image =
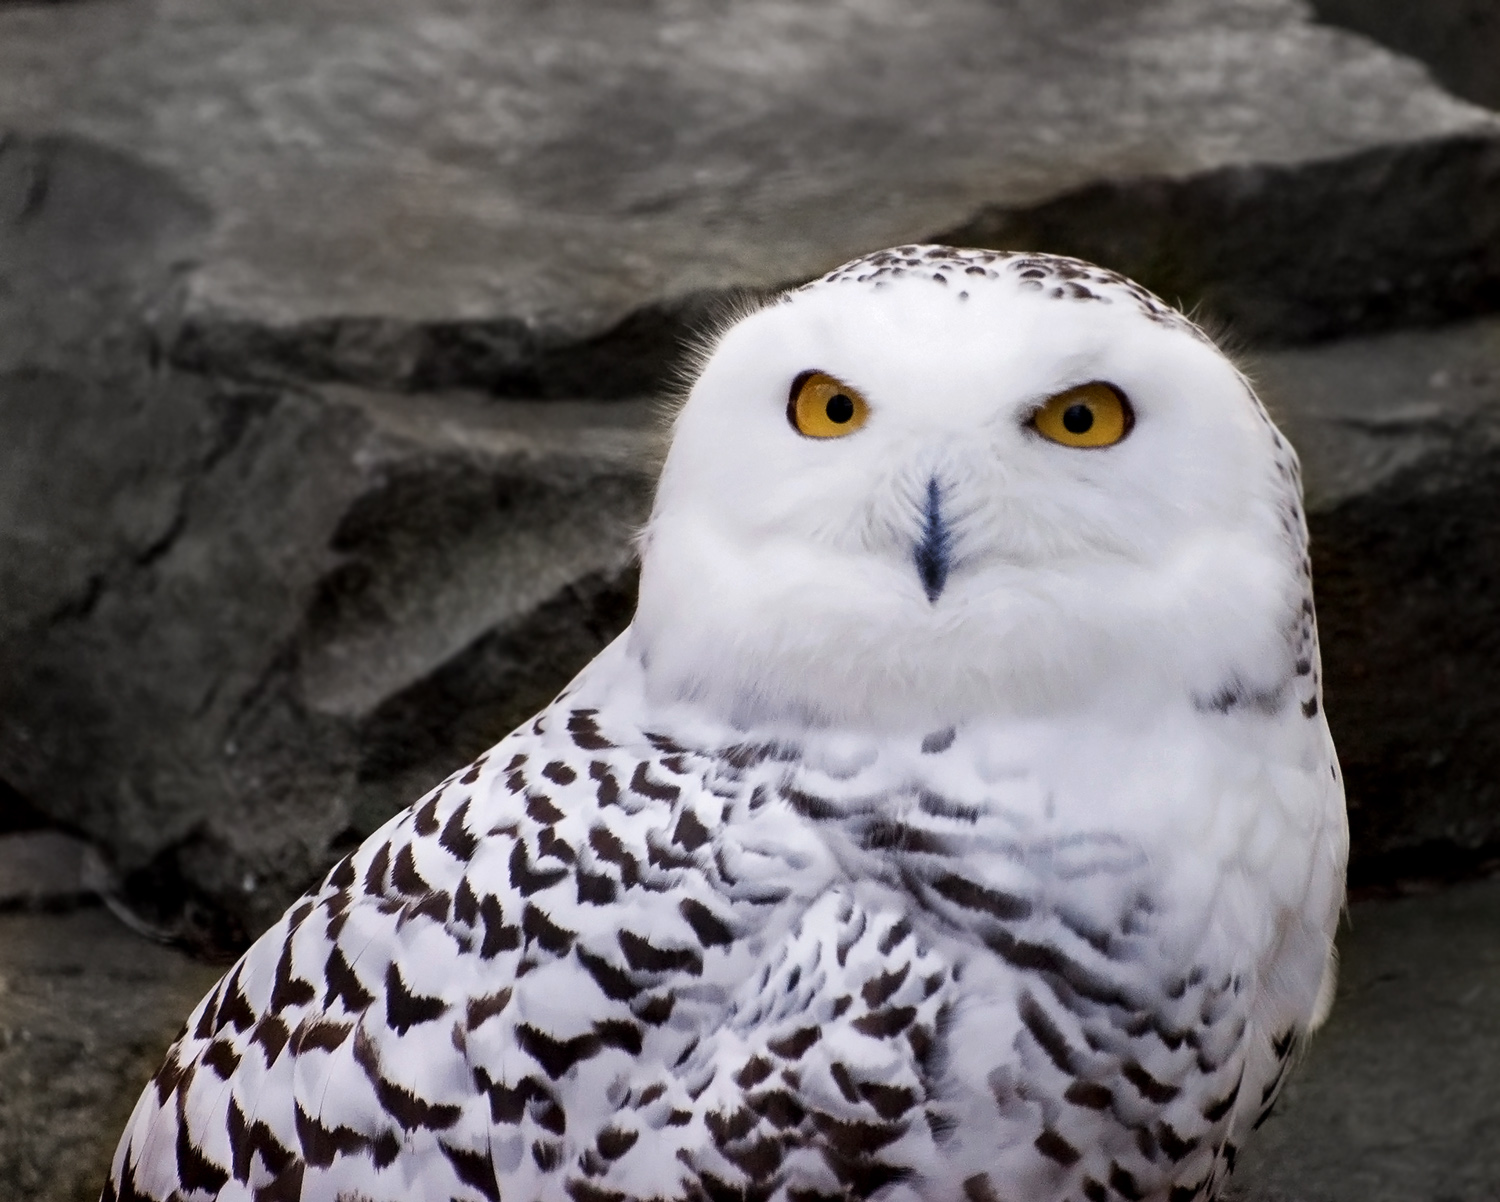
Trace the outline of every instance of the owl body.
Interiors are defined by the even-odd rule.
[[[1345,845],[1342,791],[1323,714],[1295,460],[1240,379],[1184,321],[1126,282],[1072,261],[905,247],[858,263],[722,336],[682,413],[643,553],[638,619],[542,714],[387,824],[286,915],[200,1005],[130,1120],[106,1199],[720,1199],[1210,1199],[1327,1005]],[[1046,397],[1102,377],[1136,400],[1116,444],[1047,447],[1016,430]],[[1187,494],[1152,500],[1164,469],[1108,457],[1173,420],[1168,354],[1216,409],[1203,437],[1212,463],[1166,468]],[[978,375],[1015,404],[974,396],[942,356],[988,288],[1011,328]],[[716,424],[759,393],[757,373],[780,385],[716,473],[683,453],[722,444]],[[1105,318],[1048,353],[1048,313],[1089,302],[1063,285],[1092,293]],[[830,378],[813,417],[880,431],[804,434],[809,368]],[[780,453],[768,487],[745,471],[763,438]],[[1019,350],[1053,367],[1031,386],[1003,366]],[[959,310],[928,328],[922,286]],[[861,437],[870,459],[858,473],[836,456]],[[1168,379],[1161,405],[1135,376],[1154,368]],[[853,344],[866,348],[866,376],[850,383]],[[903,430],[901,396],[925,397]],[[1024,287],[1041,269],[1056,297]]]

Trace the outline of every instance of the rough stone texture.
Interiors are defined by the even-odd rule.
[[[875,0],[709,6],[677,1],[497,5],[480,0],[380,6],[340,0],[132,0],[128,3],[0,8],[0,128],[59,137],[74,155],[109,152],[169,175],[208,212],[202,241],[154,324],[169,356],[205,369],[314,375],[416,387],[475,385],[510,394],[575,396],[636,391],[659,378],[665,348],[702,293],[798,281],[870,248],[950,231],[1056,236],[1029,208],[1082,188],[1082,240],[1096,223],[1100,181],[1144,181],[1103,202],[1156,226],[1134,239],[1143,280],[1188,295],[1205,288],[1258,332],[1303,336],[1309,312],[1387,321],[1405,309],[1458,311],[1496,299],[1500,270],[1494,235],[1500,201],[1496,119],[1435,89],[1417,64],[1308,19],[1296,0],[1153,0],[1117,7],[1088,0],[940,0],[917,7]],[[1370,303],[1365,269],[1378,252],[1392,294]],[[1288,280],[1299,289],[1284,331],[1274,327]],[[1187,220],[1186,263],[1166,232]],[[1302,187],[1296,169],[1321,163]]]
[[[0,1196],[10,1202],[96,1202],[113,1148],[142,1086],[156,1068],[187,1013],[223,970],[131,934],[100,907],[60,914],[0,912]]]
[[[1500,109],[1500,25],[1500,7],[1491,0],[1371,0],[1312,0],[1312,6],[1319,19],[1369,36],[1391,48],[1424,61],[1441,84],[1455,94],[1491,108]]]
[[[1265,355],[1249,366],[1304,461],[1325,671],[1326,705],[1345,774],[1354,847],[1351,882],[1358,887],[1403,876],[1448,876],[1468,872],[1500,851],[1500,595],[1500,321],[1492,318],[1438,330],[1405,332]]]
[[[0,909],[29,909],[78,903],[94,892],[99,874],[91,862],[91,849],[85,842],[56,830],[39,830],[0,836]]]
[[[512,403],[499,407],[463,397],[404,399],[333,386],[322,391],[206,389],[203,407],[179,425],[142,410],[140,454],[121,453],[113,465],[164,498],[163,539],[146,553],[96,565],[103,538],[69,536],[68,523],[87,524],[95,495],[86,486],[36,516],[33,545],[63,561],[46,572],[7,552],[0,569],[48,586],[73,574],[87,581],[81,601],[34,606],[28,626],[17,622],[0,682],[0,758],[14,787],[110,848],[137,903],[167,911],[205,898],[204,922],[225,906],[244,932],[259,930],[323,866],[438,777],[521,722],[625,623],[631,589],[629,531],[644,516],[654,424],[644,404]],[[102,394],[98,407],[0,403],[0,441],[30,439],[36,473],[77,470],[117,417]],[[175,433],[186,450],[179,459],[150,454]],[[233,943],[243,934],[211,925],[198,936]]]
[[[1235,1178],[1241,1202],[1490,1202],[1500,1194],[1500,1097],[1493,1071],[1500,1057],[1500,882],[1492,878],[1428,896],[1365,902],[1354,907],[1340,939],[1342,966],[1338,997],[1329,1023],[1316,1038],[1273,1115],[1247,1145]]]
[[[1246,1146],[1234,1182],[1235,1202],[1490,1202],[1500,1191],[1500,1099],[1489,1071],[1500,1055],[1500,880],[1490,879],[1426,896],[1359,902],[1340,938],[1343,960],[1338,1003],[1271,1119]],[[137,937],[98,908],[65,914],[0,914],[0,1196],[11,1202],[93,1202],[128,1110],[184,1017],[220,971]]]

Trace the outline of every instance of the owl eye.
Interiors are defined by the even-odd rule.
[[[1129,434],[1134,424],[1133,410],[1124,395],[1113,386],[1102,382],[1092,382],[1067,390],[1048,399],[1033,415],[1028,424],[1044,437],[1061,445],[1079,448],[1107,447],[1119,442]]]
[[[811,438],[838,438],[852,433],[864,425],[869,415],[869,406],[860,393],[828,374],[816,370],[801,374],[794,380],[790,392],[787,413],[789,422],[799,433]]]

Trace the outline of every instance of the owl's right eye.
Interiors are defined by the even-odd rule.
[[[807,371],[797,376],[791,387],[787,411],[789,423],[802,435],[813,438],[838,438],[852,433],[864,425],[869,415],[869,406],[860,393],[829,374],[818,371]]]

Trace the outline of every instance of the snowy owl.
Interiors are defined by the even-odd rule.
[[[680,412],[641,549],[642,579],[635,621],[543,713],[374,833],[264,935],[197,1008],[133,1113],[103,1198],[287,1202],[625,1202],[631,1200],[1034,1202],[1212,1199],[1330,1001],[1347,838],[1340,776],[1324,716],[1298,463],[1241,374],[1189,320],[1125,278],[1071,258],[909,245],[867,256],[737,317],[706,348]]]

